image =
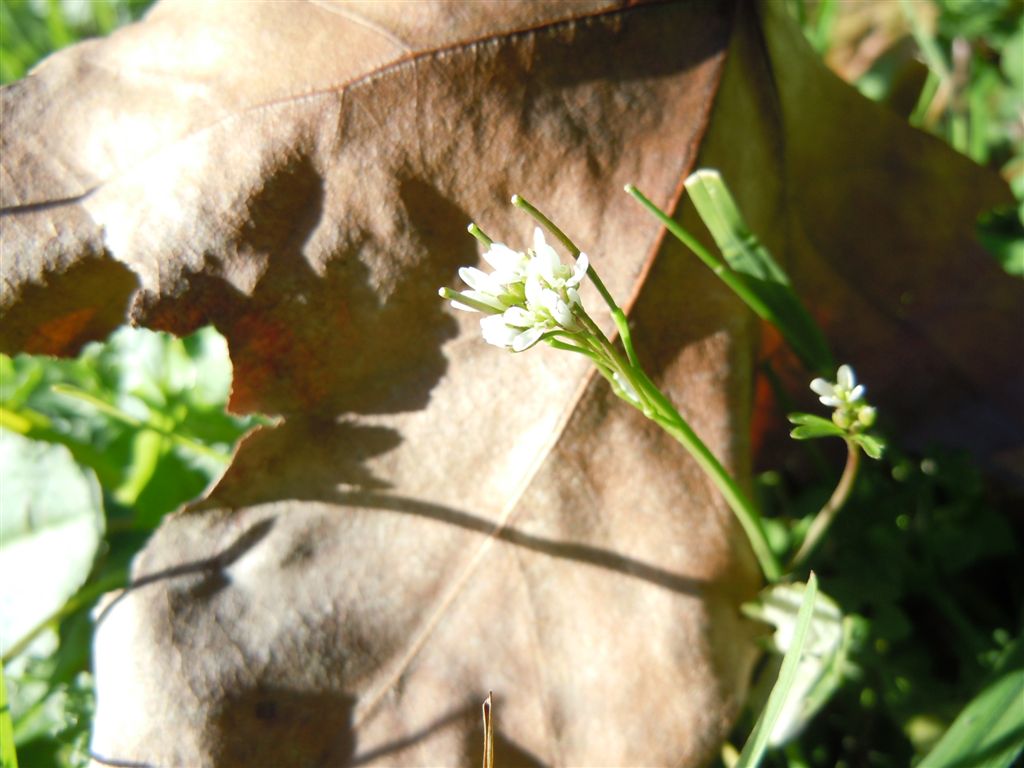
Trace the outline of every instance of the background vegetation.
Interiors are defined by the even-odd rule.
[[[141,330],[121,329],[107,343],[90,345],[77,360],[0,356],[0,459],[4,476],[0,530],[3,624],[0,635],[12,721],[0,721],[0,760],[13,742],[22,766],[84,766],[93,695],[90,667],[91,612],[102,593],[125,584],[130,560],[165,514],[202,492],[226,464],[234,442],[258,420],[233,418],[223,412],[232,376],[225,343],[211,328],[180,340]],[[836,672],[842,683],[837,694],[797,740],[768,759],[775,766],[907,766],[928,752],[971,700],[1009,671],[1024,668],[1024,577],[1019,564],[1023,531],[1019,490],[994,483],[971,459],[936,447],[921,456],[900,451],[899,435],[892,435],[886,461],[865,467],[851,502],[811,564],[850,617],[852,651]],[[811,41],[838,74],[970,157],[1000,170],[1018,197],[1018,206],[991,212],[979,222],[979,236],[1008,272],[1024,276],[1024,4],[1018,0],[907,0],[856,2],[786,0]],[[39,58],[61,46],[110,31],[144,13],[148,0],[0,0],[0,77],[4,83],[22,77]],[[774,517],[774,541],[782,553],[791,530],[820,507],[835,481],[833,469],[823,464],[818,475],[772,471],[759,476],[760,499]],[[1001,743],[975,752],[1007,766],[1024,739],[1018,724]],[[44,494],[54,502],[34,513],[32,499]],[[741,744],[751,723],[741,722],[734,741]]]

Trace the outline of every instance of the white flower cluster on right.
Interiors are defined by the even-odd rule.
[[[855,432],[870,428],[874,424],[876,417],[876,409],[864,402],[865,387],[857,383],[852,367],[844,364],[838,368],[835,382],[830,382],[822,378],[815,378],[810,384],[810,388],[818,395],[821,403],[835,409],[832,415],[833,422],[842,429]]]
[[[483,312],[488,315],[480,321],[483,338],[491,344],[518,352],[528,349],[543,338],[560,332],[575,333],[583,330],[576,313],[583,313],[578,289],[589,269],[589,258],[581,252],[574,266],[563,264],[557,253],[546,241],[539,226],[534,233],[533,247],[525,253],[516,251],[501,243],[491,243],[482,258],[495,270],[489,274],[474,267],[462,267],[458,274],[471,289],[462,293],[441,289],[440,295],[451,299],[452,306],[457,309]]]

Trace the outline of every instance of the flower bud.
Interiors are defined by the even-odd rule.
[[[833,412],[832,417],[833,422],[839,427],[844,430],[848,430],[851,426],[852,422],[849,412],[843,409],[838,409]]]
[[[857,420],[862,427],[869,428],[875,423],[877,413],[875,408],[871,406],[864,406],[858,409]]]

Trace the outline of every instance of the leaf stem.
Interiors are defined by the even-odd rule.
[[[557,349],[576,353],[584,355],[597,364],[598,360],[592,350],[567,342],[562,341],[553,337],[546,340],[549,345]]]
[[[811,572],[805,589],[795,625],[791,644],[785,655],[775,683],[734,768],[755,768],[759,765],[767,748],[776,723],[786,704],[799,670],[799,665],[813,618],[818,586],[816,574]]]
[[[150,420],[142,421],[113,405],[85,391],[70,385],[57,383],[51,386],[52,392],[87,403],[106,415],[131,427],[141,430],[149,430],[165,437],[181,446],[201,455],[214,459],[221,463],[228,463],[230,457],[198,441],[157,424]]]
[[[472,298],[462,293],[446,287],[439,288],[438,295],[442,298],[461,303],[487,315],[499,314],[499,310],[490,305]]]
[[[858,473],[861,450],[851,441],[847,441],[847,461],[843,472],[837,485],[829,499],[814,518],[800,547],[790,562],[790,570],[795,569],[811,555],[842,507],[848,499],[854,485]]]
[[[714,482],[737,518],[747,537],[766,579],[771,582],[777,581],[782,575],[781,568],[769,544],[757,509],[717,458],[661,392],[641,370],[644,389],[655,401],[658,412],[655,421],[680,442]]]
[[[475,238],[487,247],[489,247],[493,244],[493,240],[487,234],[483,232],[477,224],[472,222],[467,226],[467,231]]]
[[[660,221],[670,232],[696,255],[734,292],[759,316],[777,326],[780,324],[775,312],[733,271],[721,260],[716,257],[690,233],[658,207],[632,184],[627,184],[624,189]]]
[[[596,288],[609,309],[623,343],[626,353],[631,365],[638,366],[637,357],[632,342],[627,319],[623,311],[617,304],[592,264],[587,271],[587,276]],[[516,194],[512,198],[512,203],[526,212],[543,226],[563,244],[574,258],[578,258],[582,252],[569,237],[543,213],[520,195]]]
[[[544,214],[523,197],[515,193],[511,199],[511,203],[515,206],[525,211],[559,240],[569,251],[574,258],[578,257],[581,251],[565,233]]]
[[[633,346],[627,319],[592,266],[587,274],[610,309],[628,359],[624,360],[607,336],[585,311],[574,312],[594,340],[596,348],[603,354],[607,364],[598,363],[599,370],[612,384],[617,394],[623,397],[622,387],[614,378],[616,373],[635,390],[639,403],[628,400],[680,442],[713,481],[740,522],[767,580],[774,582],[782,576],[779,564],[768,544],[759,513],[724,467],[641,368]],[[630,184],[625,189],[656,215],[677,236],[717,273],[726,272],[721,278],[752,306],[757,297],[745,298],[750,293],[743,284],[688,233],[671,220]],[[511,202],[528,213],[560,241],[574,257],[579,257],[580,251],[570,238],[545,215],[520,195],[514,195]]]
[[[772,583],[782,576],[781,568],[768,543],[759,512],[722,464],[639,365],[632,365],[624,361],[593,321],[587,316],[588,329],[597,336],[615,370],[631,384],[640,398],[640,407],[646,416],[654,421],[677,440],[690,454],[713,481],[739,521],[749,541],[766,579]]]

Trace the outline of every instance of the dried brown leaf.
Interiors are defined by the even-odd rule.
[[[136,322],[182,334],[211,321],[227,336],[235,369],[233,408],[284,414],[284,424],[248,437],[223,481],[201,507],[165,523],[135,565],[136,586],[106,607],[97,635],[98,710],[93,745],[100,755],[164,765],[437,764],[480,760],[479,700],[490,689],[504,702],[494,748],[503,763],[699,763],[713,752],[743,690],[753,651],[735,605],[757,588],[752,560],[720,499],[672,441],[616,400],[582,363],[546,349],[514,357],[479,343],[475,318],[451,314],[434,292],[479,255],[464,229],[471,215],[510,243],[525,243],[533,225],[506,202],[513,191],[527,192],[598,258],[607,283],[619,297],[635,295],[660,239],[657,225],[621,196],[622,183],[635,180],[668,201],[692,164],[718,81],[730,18],[720,4],[518,3],[316,5],[164,2],[143,23],[56,56],[4,94],[4,184],[5,247],[23,253],[36,272],[6,263],[7,305],[28,319],[3,331],[6,348],[19,348],[53,310],[28,292],[74,265],[91,275],[122,264],[139,280],[115,297]],[[659,376],[675,393],[686,391],[696,425],[728,464],[741,464],[749,354],[747,319],[696,264],[681,267],[704,297],[685,317],[651,316],[639,329],[671,365]],[[36,265],[33,254],[49,231],[76,215],[102,250],[69,247],[64,262]],[[97,328],[50,338],[49,352],[69,352]],[[90,308],[97,298],[84,289],[74,299]],[[681,285],[663,295],[681,301]]]
[[[616,295],[628,298],[645,361],[715,452],[746,477],[753,331],[744,308],[618,191],[629,180],[670,208],[697,153],[722,168],[749,218],[829,325],[841,353],[919,436],[928,424],[920,380],[964,439],[971,412],[1004,417],[1020,400],[1011,356],[976,339],[1020,340],[1009,319],[1020,291],[987,268],[969,233],[973,214],[1006,193],[989,175],[873,107],[825,72],[767,2],[763,22],[745,4],[734,20],[724,4],[522,3],[193,3],[163,1],[143,23],[54,57],[3,93],[3,346],[65,353],[112,327],[127,304],[135,322],[182,334],[211,321],[227,336],[235,369],[234,408],[283,414],[282,425],[249,435],[211,497],[163,525],[135,564],[135,586],[107,605],[97,632],[98,711],[93,746],[100,755],[161,765],[448,764],[481,760],[478,702],[492,689],[503,704],[494,747],[499,764],[700,764],[713,754],[743,692],[753,652],[735,606],[757,587],[752,558],[721,500],[678,446],[620,402],[578,361],[544,348],[514,357],[479,343],[474,317],[451,314],[433,292],[478,255],[463,228],[471,216],[510,244],[525,243],[532,225],[506,205],[512,191],[528,194],[585,247]],[[1005,428],[974,439],[985,450],[1007,446]]]

